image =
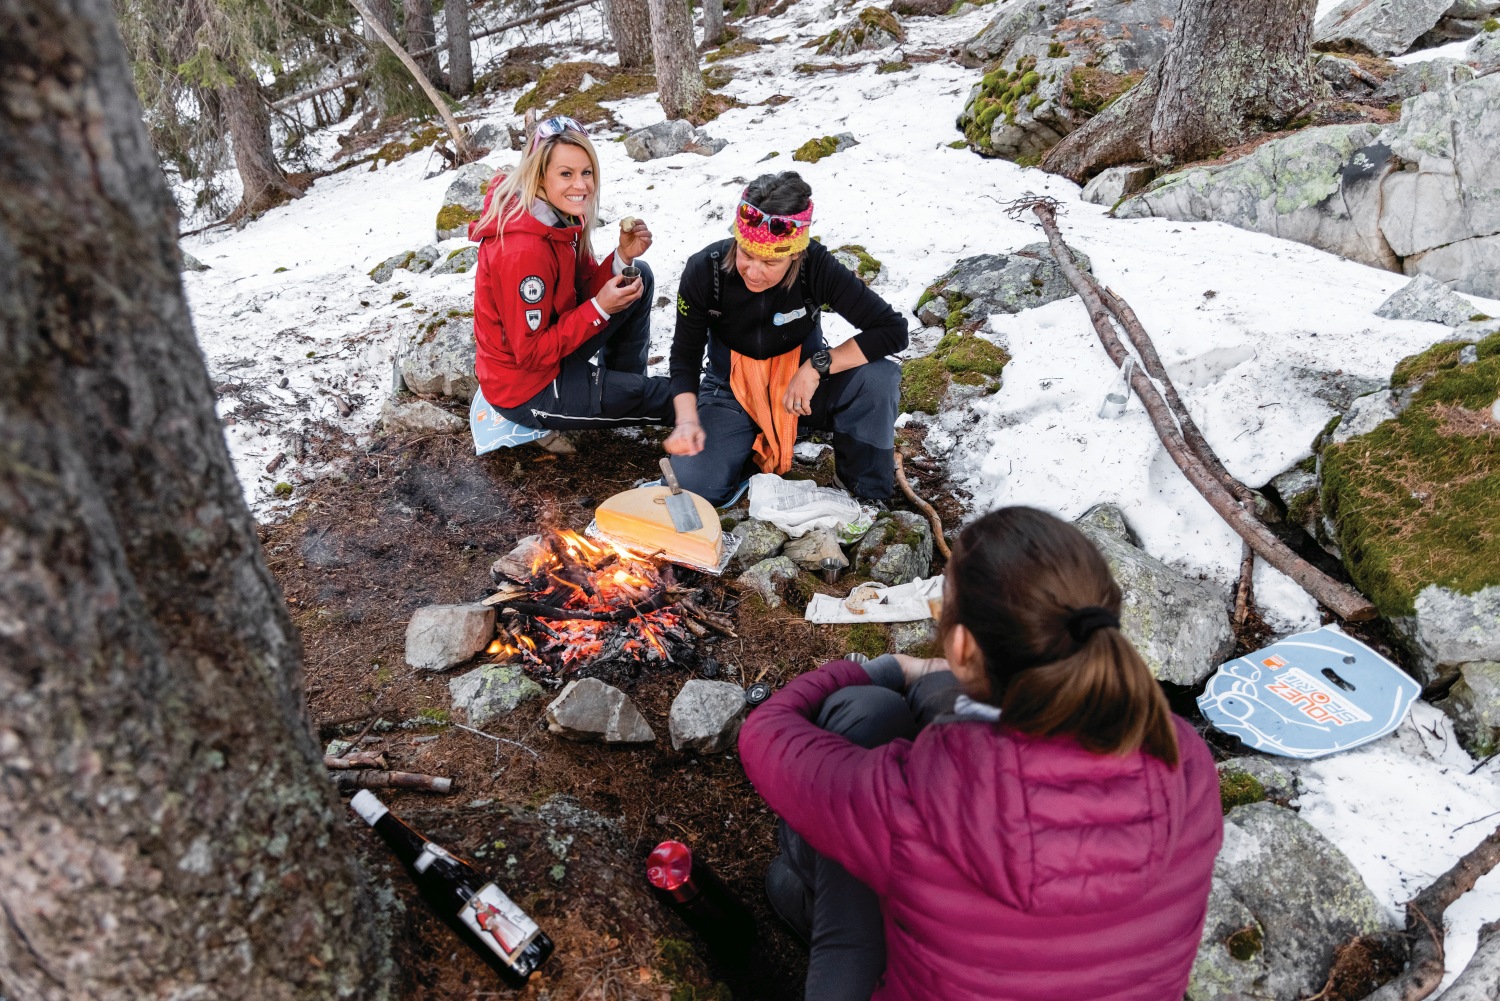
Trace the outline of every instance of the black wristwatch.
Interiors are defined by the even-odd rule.
[[[826,377],[830,374],[831,364],[831,354],[829,350],[825,348],[818,351],[812,354],[809,361],[813,369],[817,372],[820,377]]]

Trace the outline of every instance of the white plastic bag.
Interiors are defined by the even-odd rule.
[[[761,474],[751,476],[749,490],[749,514],[751,518],[771,523],[795,539],[813,529],[821,527],[836,530],[858,519],[861,512],[859,504],[844,491],[820,486],[810,480],[788,480],[774,474]]]

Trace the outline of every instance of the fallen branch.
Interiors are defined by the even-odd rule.
[[[1254,552],[1248,543],[1244,543],[1240,574],[1236,589],[1234,620],[1235,627],[1243,627],[1253,603],[1253,584]]]
[[[452,725],[462,730],[491,740],[496,742],[497,762],[498,764],[498,744],[503,743],[517,747],[527,752],[535,759],[539,760],[539,754],[528,746],[520,742],[506,738],[496,736],[463,724],[453,723]]]
[[[1183,436],[1169,408],[1144,370],[1137,368],[1129,380],[1171,458],[1184,475],[1232,529],[1244,539],[1259,557],[1285,574],[1326,607],[1347,621],[1365,621],[1377,615],[1373,604],[1351,588],[1327,576],[1294,553],[1236,498],[1201,460]],[[1116,365],[1121,367],[1129,356],[1111,322],[1110,315],[1101,298],[1078,269],[1057,227],[1053,200],[1030,198],[1015,204],[1030,208],[1037,215],[1048,238],[1055,262],[1081,296],[1107,354]]]
[[[1445,952],[1443,938],[1443,922],[1446,909],[1500,862],[1500,829],[1499,827],[1406,905],[1406,935],[1413,940],[1406,970],[1398,977],[1367,996],[1362,1001],[1420,1001],[1430,996],[1440,984],[1445,972]],[[1468,981],[1475,989],[1487,975],[1491,984],[1500,976],[1500,946],[1495,943],[1495,924],[1490,924],[1481,936],[1481,947],[1459,980],[1465,980],[1472,969],[1475,976]],[[1458,997],[1494,999],[1493,986],[1489,992],[1464,994]],[[1443,997],[1453,998],[1457,982]]]
[[[951,559],[951,551],[945,539],[941,519],[933,507],[914,492],[905,475],[902,452],[898,449],[894,454],[895,475],[898,483],[908,500],[923,513],[927,516],[933,530],[934,542],[945,559]]]
[[[362,769],[337,772],[334,777],[339,790],[391,788],[399,788],[429,791],[442,794],[450,793],[452,786],[452,778],[397,771]]]
[[[341,757],[325,755],[324,760],[324,767],[335,770],[345,770],[366,768],[387,769],[388,764],[383,752],[351,752]]]

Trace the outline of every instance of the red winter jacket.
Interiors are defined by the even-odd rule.
[[[1148,755],[1104,756],[1085,751],[1070,739],[1029,737],[990,723],[968,720],[931,724],[916,736],[868,751],[812,723],[821,702],[842,686],[871,683],[862,667],[837,660],[796,679],[748,716],[738,740],[745,770],[765,801],[819,852],[839,862],[880,896],[888,955],[886,975],[873,998],[884,1001],[1181,1001],[1202,932],[1213,863],[1223,836],[1217,774],[1208,748],[1185,721],[1174,717],[1182,762],[1175,769]]]
[[[484,226],[471,222],[468,238],[480,244],[475,276],[474,325],[476,344],[476,375],[485,399],[494,406],[515,407],[525,403],[558,375],[561,360],[598,333],[607,320],[589,301],[612,276],[613,253],[598,265],[580,258],[577,246],[581,226],[550,227],[526,211],[505,223],[502,240],[497,218]]]

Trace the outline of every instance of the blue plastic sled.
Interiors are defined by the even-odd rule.
[[[469,419],[476,455],[482,455],[499,449],[518,446],[546,436],[549,432],[545,430],[529,428],[509,420],[493,409],[484,398],[481,391],[476,390],[471,406]]]
[[[1215,727],[1237,737],[1252,748],[1287,757],[1314,758],[1353,748],[1388,734],[1398,726],[1421,689],[1417,682],[1375,651],[1328,625],[1315,631],[1294,635],[1219,667],[1198,700],[1198,707]]]

